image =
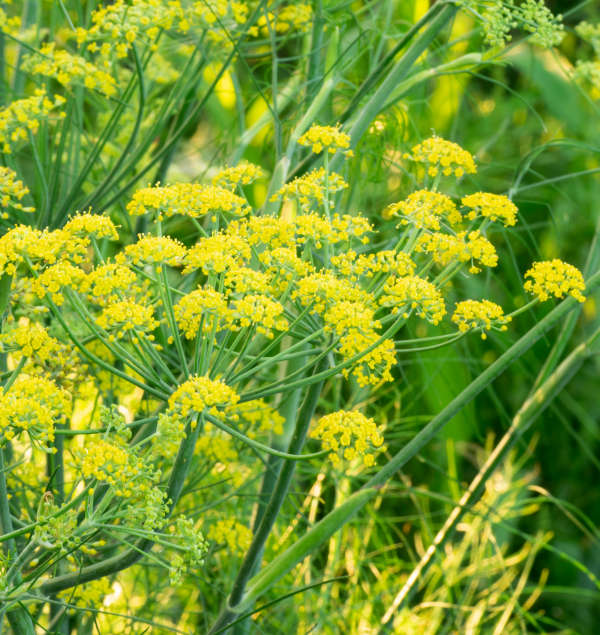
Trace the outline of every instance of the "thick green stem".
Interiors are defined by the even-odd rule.
[[[288,491],[295,468],[296,461],[287,460],[283,463],[269,502],[265,510],[261,521],[254,535],[253,540],[241,566],[225,607],[211,631],[212,634],[225,626],[233,620],[239,610],[238,605],[243,597],[246,586],[255,568],[256,562],[262,555],[263,549]],[[309,388],[296,422],[296,426],[288,448],[288,454],[298,454],[302,448],[322,390],[323,381],[318,381]],[[316,369],[316,375],[323,370],[328,362],[322,361]]]

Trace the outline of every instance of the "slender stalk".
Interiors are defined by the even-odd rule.
[[[288,491],[295,467],[295,461],[286,460],[283,464],[270,499],[248,550],[245,556],[233,586],[225,607],[210,632],[212,633],[226,625],[234,619],[239,604],[242,599],[246,585],[252,574],[256,561],[262,554],[263,549]],[[297,419],[294,433],[288,447],[288,454],[298,454],[304,444],[305,439],[323,387],[323,381],[318,381],[309,388]],[[315,375],[319,375],[326,367],[328,361],[323,361],[317,366]]]
[[[591,346],[600,335],[600,328],[591,337],[577,347],[573,351],[560,365],[537,389],[532,392],[516,414],[509,428],[495,447],[443,525],[382,618],[381,623],[384,627],[389,624],[394,614],[403,604],[418,580],[422,580],[425,571],[436,552],[441,549],[461,518],[476,502],[490,477],[498,468],[508,451],[560,393],[562,389],[580,368],[582,363],[591,353]]]

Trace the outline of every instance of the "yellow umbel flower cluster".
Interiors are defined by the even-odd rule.
[[[247,212],[246,201],[228,189],[214,185],[205,185],[190,183],[177,183],[172,185],[162,186],[149,186],[136,191],[126,208],[129,213],[135,216],[150,213],[155,214],[159,220],[176,215],[181,215],[196,218],[212,213],[213,214],[219,213],[240,216]]]
[[[348,185],[339,174],[332,172],[327,174],[324,168],[322,167],[294,179],[285,185],[272,196],[270,200],[275,201],[279,199],[288,200],[296,198],[302,207],[308,206],[312,201],[322,205],[326,193],[332,194],[348,187]]]
[[[391,308],[392,313],[402,314],[405,318],[409,318],[410,312],[414,310],[419,317],[427,320],[435,325],[439,323],[446,313],[445,303],[441,292],[430,282],[417,276],[407,276],[388,280],[384,287],[384,294],[381,298],[380,303]]]
[[[64,229],[67,233],[74,235],[81,235],[87,239],[91,235],[99,239],[106,238],[110,240],[118,240],[118,233],[114,224],[108,216],[86,213],[81,213],[74,216],[65,224]]]
[[[208,376],[192,376],[192,377],[178,387],[168,399],[169,412],[181,417],[186,417],[191,414],[201,414],[205,409],[211,414],[215,416],[219,415],[219,407],[227,408],[236,405],[239,400],[239,396],[236,391],[220,380],[211,380]]]
[[[223,329],[231,326],[233,316],[228,306],[227,299],[221,292],[208,288],[201,288],[183,296],[174,308],[174,314],[178,326],[187,339],[194,339],[200,331],[207,334],[212,332],[216,333]]]
[[[233,319],[243,328],[250,326],[255,327],[258,333],[262,334],[269,338],[273,338],[275,331],[285,331],[289,325],[287,319],[283,316],[284,308],[282,304],[264,295],[256,294],[249,294],[233,302],[232,313]]]
[[[252,539],[252,531],[247,527],[234,519],[222,519],[213,524],[210,528],[207,534],[207,538],[219,544],[225,544],[232,553],[239,555],[244,554],[249,547]]]
[[[476,166],[473,156],[457,144],[437,136],[433,136],[414,146],[409,153],[402,155],[406,158],[425,165],[428,176],[435,177],[439,175],[449,176],[453,174],[458,178],[466,174],[476,174]]]
[[[0,206],[3,208],[10,208],[17,209],[24,212],[34,212],[35,208],[22,205],[21,201],[29,192],[28,188],[21,181],[17,179],[17,174],[9,168],[0,166]],[[8,219],[8,213],[4,210],[1,215],[4,219]]]
[[[250,247],[246,241],[239,237],[219,233],[199,240],[186,254],[184,274],[200,269],[207,275],[214,273],[219,274],[244,263],[250,259],[251,253]]]
[[[451,198],[441,193],[428,190],[419,190],[409,195],[405,200],[391,205],[386,210],[386,217],[399,216],[401,225],[413,225],[420,229],[440,230],[440,220],[445,219],[452,225],[459,224],[462,220],[462,216]]]
[[[63,292],[64,288],[78,287],[85,275],[84,271],[65,260],[61,260],[43,271],[39,276],[32,281],[31,289],[39,298],[43,298],[48,293],[56,305],[61,306],[64,302],[64,297]]]
[[[365,466],[374,465],[376,452],[385,450],[383,437],[374,420],[357,411],[346,411],[342,410],[322,417],[313,430],[311,436],[322,441],[324,449],[332,451],[329,456],[332,462],[336,466],[340,465],[342,458],[349,461],[361,456]]]
[[[136,274],[130,269],[123,265],[115,263],[107,263],[97,267],[86,275],[79,286],[79,290],[83,293],[87,293],[90,300],[95,303],[105,305],[109,303],[117,301],[125,292],[130,292],[136,288],[137,278]]]
[[[469,232],[460,232],[455,235],[437,232],[422,235],[418,241],[414,251],[431,254],[434,261],[438,264],[445,266],[453,262],[471,262],[470,273],[477,273],[482,270],[475,262],[488,267],[496,267],[498,258],[495,248],[491,242],[480,233],[479,229]]]
[[[170,237],[163,236],[139,235],[137,242],[126,246],[124,250],[117,255],[116,260],[118,264],[126,264],[130,263],[139,266],[143,266],[148,264],[157,265],[169,265],[175,267],[181,266],[187,251],[184,245],[177,240]]]
[[[461,332],[480,329],[482,330],[481,336],[484,341],[487,337],[485,331],[489,331],[493,328],[503,331],[507,329],[506,324],[511,321],[510,316],[505,316],[502,307],[495,303],[488,300],[477,301],[475,300],[465,300],[456,304],[456,308],[452,317],[452,321],[456,324]]]
[[[501,221],[505,227],[516,225],[518,209],[514,203],[506,196],[489,193],[479,192],[463,197],[461,200],[462,205],[472,210],[465,215],[470,220],[475,220],[479,215],[492,221]]]
[[[162,0],[116,0],[109,5],[98,7],[92,14],[92,25],[87,29],[77,28],[76,37],[79,44],[87,43],[87,49],[92,52],[99,52],[101,56],[109,57],[113,50],[117,58],[126,57],[132,45],[147,45],[154,50],[159,36],[163,31],[173,32],[177,37],[187,34],[193,29],[203,30],[210,41],[218,43],[227,49],[231,47],[231,31],[238,25],[246,21],[248,13],[248,4],[231,0],[216,0],[185,3],[178,0],[170,0],[166,3]]]
[[[34,358],[38,363],[42,363],[52,358],[57,359],[58,363],[61,363],[63,345],[56,339],[50,336],[45,327],[38,323],[23,322],[14,328],[0,335],[0,341],[9,347],[19,350],[24,357],[30,358]]]
[[[49,452],[53,451],[49,446],[54,439],[54,433],[55,425],[62,423],[70,416],[72,399],[70,394],[57,386],[54,382],[44,377],[20,375],[9,389],[0,388],[0,440],[11,440],[19,431],[26,431],[34,444]]]
[[[341,254],[331,257],[331,263],[340,273],[353,281],[357,281],[360,276],[372,277],[379,273],[389,274],[399,276],[412,275],[416,266],[408,254],[391,250],[384,250],[369,254],[362,254],[358,255],[354,250],[349,250]]]
[[[532,266],[525,274],[525,278],[529,278],[524,284],[524,290],[537,296],[539,300],[546,301],[551,297],[562,298],[566,295],[570,295],[580,302],[585,302],[585,297],[582,293],[585,289],[585,283],[581,272],[575,267],[558,259],[554,259],[550,261],[534,262]]]
[[[116,82],[113,76],[106,71],[99,68],[81,56],[71,54],[65,50],[56,50],[54,42],[43,44],[39,52],[28,56],[23,65],[23,69],[35,76],[41,75],[55,78],[61,84],[67,88],[75,84],[83,84],[86,88],[99,91],[110,97],[117,93]]]
[[[97,325],[108,331],[115,331],[111,333],[111,339],[118,338],[123,338],[129,331],[142,332],[147,333],[149,339],[153,339],[152,331],[156,329],[159,323],[154,319],[152,306],[148,306],[126,299],[108,305],[103,310],[97,319]]]
[[[213,185],[228,188],[244,185],[248,185],[256,180],[264,177],[266,173],[258,166],[243,160],[237,165],[224,168],[220,170],[213,176],[212,181]]]
[[[348,149],[350,145],[350,136],[339,129],[339,126],[324,126],[314,125],[297,140],[300,145],[312,147],[312,152],[317,154],[325,150],[331,154],[335,154],[339,149],[346,150],[346,156],[352,156],[352,151]]]
[[[101,482],[105,482],[114,487],[114,492],[117,496],[126,498],[137,497],[150,489],[151,485],[147,478],[149,472],[144,465],[143,459],[119,444],[105,439],[95,439],[75,453],[79,463],[79,468],[84,479],[94,478]]]
[[[7,107],[0,109],[0,143],[2,151],[7,154],[12,153],[11,144],[23,140],[27,140],[30,134],[34,134],[38,131],[41,121],[47,118],[52,110],[62,105],[66,100],[62,97],[57,95],[51,100],[43,89],[38,89],[32,96],[11,102]],[[64,117],[66,113],[60,112],[57,117]]]

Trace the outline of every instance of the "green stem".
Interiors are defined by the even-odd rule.
[[[383,626],[387,625],[409,595],[416,582],[423,580],[424,573],[434,555],[443,545],[466,511],[472,508],[479,497],[486,483],[499,466],[508,451],[559,394],[563,388],[578,370],[583,362],[591,353],[591,346],[600,335],[600,329],[597,329],[591,337],[577,347],[560,365],[525,401],[513,419],[511,425],[500,441],[495,447],[443,525],[382,618],[381,622]]]
[[[251,576],[258,558],[262,556],[262,552],[289,488],[295,467],[296,461],[286,460],[282,467],[270,500],[265,510],[260,524],[255,533],[251,544],[246,554],[235,581],[226,605],[211,632],[232,621],[239,609],[238,605],[242,599],[246,585]],[[303,445],[322,390],[324,379],[311,385],[308,391],[296,422],[296,426],[288,448],[288,454],[298,454]],[[327,364],[326,359],[317,366],[315,374],[317,377]]]

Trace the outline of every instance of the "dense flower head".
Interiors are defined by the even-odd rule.
[[[353,280],[357,280],[359,276],[372,277],[380,273],[390,274],[399,276],[410,275],[415,271],[415,264],[407,253],[390,250],[383,250],[368,254],[362,254],[358,255],[354,250],[349,250],[331,257],[331,264],[343,275],[349,277]]]
[[[314,429],[311,436],[322,441],[324,449],[330,450],[330,458],[333,464],[338,466],[343,459],[350,461],[358,457],[362,457],[362,461],[365,466],[372,466],[375,461],[375,454],[380,451],[385,450],[383,437],[374,420],[357,411],[346,411],[342,410],[321,417]]]
[[[236,165],[224,168],[220,170],[213,176],[212,181],[213,185],[226,188],[230,188],[250,184],[256,180],[264,177],[265,173],[262,168],[252,163],[243,161]]]
[[[114,96],[117,91],[115,78],[108,72],[98,67],[81,56],[72,54],[65,50],[56,49],[55,42],[43,44],[39,52],[29,55],[25,61],[22,68],[33,75],[38,76],[42,75],[55,78],[61,84],[66,87],[74,85],[83,85],[90,90],[97,90],[108,96]]]
[[[367,233],[372,231],[372,227],[367,218],[360,215],[335,214],[330,221],[314,213],[297,215],[294,221],[299,245],[310,238],[319,249],[324,242],[332,244],[353,239],[358,239],[364,243],[368,242]]]
[[[230,326],[232,319],[232,313],[228,306],[226,297],[218,291],[208,288],[199,288],[182,297],[174,307],[174,313],[177,324],[187,339],[194,339],[198,334],[201,327],[202,333],[207,334],[212,332],[216,333],[221,330]]]
[[[70,288],[77,289],[84,278],[85,274],[83,270],[67,261],[61,260],[43,271],[32,283],[32,291],[42,298],[48,294],[51,296],[53,302],[60,307],[64,302],[64,297],[63,292],[65,288]]]
[[[15,381],[11,387],[7,390],[0,388],[0,439],[10,440],[20,431],[27,431],[33,443],[45,450],[50,452],[49,445],[54,439],[54,433],[55,425],[62,423],[70,416],[72,399],[70,394],[56,385],[52,380],[39,376],[29,376],[22,374]]]
[[[350,368],[344,368],[341,373],[347,378],[351,373],[360,387],[377,386],[383,383],[394,381],[390,371],[397,363],[394,340],[386,339],[377,344],[381,337],[374,329],[364,332],[357,330],[350,331],[341,337],[336,350],[345,361],[359,356],[358,360],[354,362]]]
[[[524,290],[537,296],[539,300],[546,301],[551,297],[562,298],[566,295],[570,295],[580,302],[585,302],[585,297],[582,293],[585,289],[585,284],[582,273],[574,266],[558,259],[548,261],[534,262],[532,266],[525,274]]]
[[[285,331],[288,326],[288,322],[284,315],[284,308],[282,304],[262,294],[248,294],[239,299],[235,300],[232,304],[232,315],[234,322],[243,328],[254,326],[258,332],[269,338],[274,337],[274,331]]]
[[[135,216],[150,213],[155,214],[159,220],[176,215],[181,215],[196,218],[210,214],[223,213],[237,216],[245,214],[247,210],[245,200],[224,187],[213,185],[205,185],[194,183],[177,183],[170,185],[162,186],[158,185],[145,187],[136,191],[126,207],[128,213]]]
[[[191,414],[200,414],[206,410],[215,416],[219,415],[219,407],[228,407],[235,406],[239,400],[239,396],[235,390],[220,380],[212,380],[208,377],[195,375],[179,386],[169,398],[169,412],[183,418]]]
[[[152,306],[141,304],[128,299],[124,299],[110,304],[103,309],[97,319],[97,325],[108,331],[114,331],[112,337],[122,338],[127,333],[131,331],[150,333],[156,329],[159,323],[154,317],[154,311]],[[148,337],[152,340],[152,334]]]
[[[32,96],[13,101],[7,106],[0,110],[0,147],[4,153],[11,154],[11,144],[23,140],[27,140],[30,133],[34,134],[38,131],[41,121],[47,118],[52,111],[62,105],[65,101],[63,97],[56,95],[51,100],[43,89],[38,89]],[[66,113],[62,112],[57,116],[62,117]]]
[[[404,276],[387,281],[384,287],[384,294],[380,300],[381,305],[390,307],[393,313],[401,313],[405,318],[409,317],[410,311],[415,311],[418,316],[431,322],[435,325],[439,323],[446,313],[445,303],[441,292],[430,282],[417,276]]]
[[[301,207],[306,207],[312,202],[316,202],[320,204],[324,202],[326,193],[333,194],[349,186],[339,174],[332,172],[327,174],[324,168],[322,167],[294,179],[282,187],[271,198],[271,202],[280,199],[286,200],[297,199]]]
[[[409,195],[405,200],[391,205],[386,210],[386,217],[399,216],[401,225],[413,225],[421,229],[441,230],[440,220],[446,219],[452,226],[462,222],[462,216],[451,198],[441,193],[428,190],[419,190]]]
[[[313,152],[318,154],[324,150],[334,155],[339,149],[346,150],[346,155],[351,156],[352,151],[348,149],[350,145],[350,136],[339,129],[339,126],[324,126],[314,125],[297,140],[300,145],[311,147]]]
[[[270,216],[262,216],[252,215],[247,218],[242,220],[235,220],[229,224],[226,230],[226,234],[230,236],[236,236],[242,238],[252,246],[262,246],[271,249],[282,247],[289,247],[295,245],[295,227],[294,223],[283,219]]]
[[[501,221],[505,227],[516,225],[518,209],[514,203],[506,196],[483,192],[479,192],[463,197],[461,200],[462,205],[471,209],[466,215],[469,220],[474,220],[479,215],[492,221]]]
[[[111,240],[118,240],[118,233],[116,227],[109,217],[104,215],[97,215],[89,213],[81,213],[74,216],[65,224],[64,229],[67,233],[87,237],[92,234],[97,238],[107,238]]]
[[[24,206],[20,201],[29,193],[29,189],[24,185],[22,181],[17,178],[17,174],[9,168],[0,166],[0,206],[3,208],[11,208],[26,212],[34,212],[35,208],[28,206]],[[4,210],[1,218],[8,219],[8,213]]]
[[[457,144],[437,136],[433,136],[414,146],[410,153],[405,153],[404,157],[425,165],[429,176],[434,177],[440,175],[449,176],[453,174],[458,178],[466,174],[476,174],[476,166],[472,155]]]
[[[470,273],[478,273],[481,269],[479,264],[489,267],[496,267],[498,260],[497,253],[492,243],[478,230],[468,232],[464,231],[455,235],[439,232],[424,234],[418,240],[415,251],[431,254],[435,263],[445,266],[453,262],[471,262]]]
[[[144,465],[143,459],[132,452],[125,446],[113,440],[98,438],[88,443],[80,450],[76,454],[83,479],[94,478],[101,482],[105,482],[114,487],[116,495],[125,498],[136,497],[149,489],[151,485],[148,481],[148,471]]]
[[[252,293],[267,294],[271,288],[272,280],[270,273],[255,270],[252,268],[244,266],[236,266],[225,271],[224,286],[227,292],[232,293]]]
[[[207,275],[214,273],[219,274],[233,267],[242,265],[251,258],[251,250],[249,244],[242,238],[238,236],[229,236],[223,233],[219,233],[199,240],[194,246],[190,248],[185,258],[185,265],[184,274],[200,269]]]
[[[169,265],[175,267],[182,265],[187,252],[185,246],[180,242],[170,237],[164,236],[139,235],[136,243],[128,245],[118,254],[116,259],[119,264],[123,264],[130,263],[134,265],[143,266],[147,264],[158,265]]]
[[[87,293],[90,300],[94,302],[104,304],[116,301],[124,294],[128,292],[130,293],[136,288],[137,276],[132,270],[124,265],[116,263],[107,263],[97,267],[88,273],[86,275],[81,282],[79,289],[82,293]]]
[[[505,316],[502,307],[495,303],[488,300],[477,301],[475,300],[466,300],[457,303],[452,320],[458,327],[461,332],[480,329],[482,330],[481,337],[485,340],[487,336],[485,331],[489,331],[493,328],[497,328],[500,330],[506,330],[506,324],[511,321],[510,316]]]
[[[313,311],[322,315],[328,307],[341,301],[358,302],[363,301],[369,303],[369,295],[359,287],[342,278],[338,278],[331,271],[320,271],[309,275],[297,281],[296,289],[293,293],[293,297],[299,300],[303,306],[310,306]]]

